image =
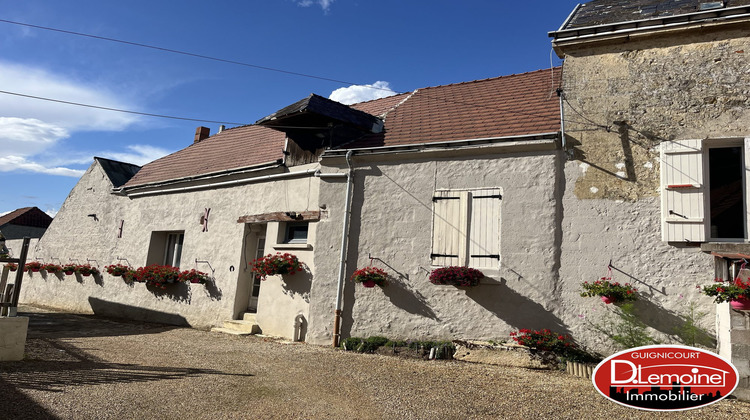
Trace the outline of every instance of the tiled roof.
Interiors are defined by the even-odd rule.
[[[672,16],[693,13],[701,11],[701,4],[708,3],[716,3],[709,0],[594,0],[581,5],[581,6],[562,30],[593,26],[604,25]],[[724,0],[724,8],[750,5],[750,0]]]
[[[0,227],[10,224],[22,226],[37,227],[45,228],[49,226],[52,220],[50,216],[36,207],[27,207],[23,208],[20,208],[0,217]]]
[[[559,84],[561,72],[560,67],[526,73],[462,83],[420,89],[414,92],[353,105],[352,107],[385,117],[385,129],[383,133],[370,135],[341,147],[343,148],[360,148],[414,144],[445,141],[529,135],[556,132],[560,130],[559,100],[555,92]]]
[[[284,133],[260,126],[251,125],[228,129],[179,151],[147,164],[125,184],[124,188],[157,182],[161,182],[237,169],[246,168],[267,163],[272,163],[283,158],[283,151],[285,140]]]

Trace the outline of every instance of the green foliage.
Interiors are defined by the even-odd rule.
[[[381,347],[406,347],[416,350],[421,350],[428,354],[434,347],[436,349],[435,356],[436,359],[452,359],[455,352],[455,347],[453,343],[449,341],[444,341],[390,340],[384,337],[376,336],[366,338],[352,337],[345,339],[341,342],[341,347],[349,351],[354,351],[362,353],[370,353],[374,352]]]
[[[511,338],[519,344],[528,347],[552,352],[564,361],[571,361],[584,363],[588,363],[600,360],[597,355],[589,353],[586,349],[581,347],[573,341],[570,335],[557,333],[547,329],[537,330],[521,329],[516,332],[510,332]]]
[[[602,277],[601,279],[593,282],[594,283],[585,282],[581,284],[584,291],[580,293],[582,297],[594,297],[596,296],[607,297],[618,303],[637,299],[636,289],[627,283],[621,284],[618,282],[611,282],[611,277]]]
[[[679,316],[683,320],[683,324],[675,327],[674,332],[677,338],[682,344],[694,347],[699,346],[711,348],[715,345],[714,339],[700,325],[701,321],[708,313],[697,310],[697,303],[693,301],[689,303],[687,311]]]
[[[340,345],[345,350],[354,350],[361,344],[362,340],[361,338],[357,337],[350,337],[343,340]]]
[[[604,319],[602,324],[595,324],[594,328],[606,335],[619,346],[624,349],[649,345],[658,344],[660,342],[650,335],[645,324],[639,319],[635,308],[632,303],[627,303],[619,306],[619,311],[615,311],[616,319]]]
[[[750,279],[743,281],[739,276],[732,281],[716,278],[714,283],[703,287],[702,291],[705,295],[713,297],[716,303],[729,302],[735,300],[746,299],[750,298]]]

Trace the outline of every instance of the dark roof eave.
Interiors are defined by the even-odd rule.
[[[437,142],[405,144],[399,145],[342,149],[328,150],[324,152],[321,158],[345,156],[348,151],[352,150],[359,154],[366,154],[398,152],[419,151],[426,149],[478,147],[490,144],[499,144],[515,142],[519,143],[530,142],[536,140],[558,140],[560,137],[560,131],[552,132],[500,137],[454,140]]]
[[[282,158],[278,160],[241,168],[230,169],[217,172],[203,174],[153,182],[133,185],[129,186],[125,185],[119,188],[113,188],[112,192],[116,194],[121,194],[126,195],[128,192],[151,188],[158,188],[188,182],[205,180],[225,176],[237,175],[247,173],[253,173],[269,169],[273,169],[284,166]]]
[[[569,29],[562,27],[557,31],[548,32],[549,37],[554,38],[553,42],[589,39],[610,35],[632,33],[691,26],[706,23],[727,23],[745,18],[750,18],[750,5],[729,8],[701,11],[692,13],[661,17],[657,18],[627,21]],[[569,19],[564,25],[569,23]]]

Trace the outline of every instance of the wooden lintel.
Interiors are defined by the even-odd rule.
[[[253,215],[240,216],[237,223],[253,223],[276,222],[314,221],[319,221],[321,217],[321,210],[315,211],[287,212],[278,212]]]

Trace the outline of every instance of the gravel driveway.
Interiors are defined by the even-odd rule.
[[[653,413],[624,408],[606,400],[596,392],[589,381],[558,372],[540,371],[449,361],[425,361],[377,355],[347,353],[327,347],[277,341],[260,337],[238,337],[191,329],[59,313],[25,307],[22,314],[31,317],[25,362],[0,362],[0,419],[260,419],[272,418],[345,419],[466,419],[470,418],[509,419],[534,418],[546,419],[687,418],[715,419],[726,418],[750,418],[750,404],[727,399],[705,408],[679,413]]]

